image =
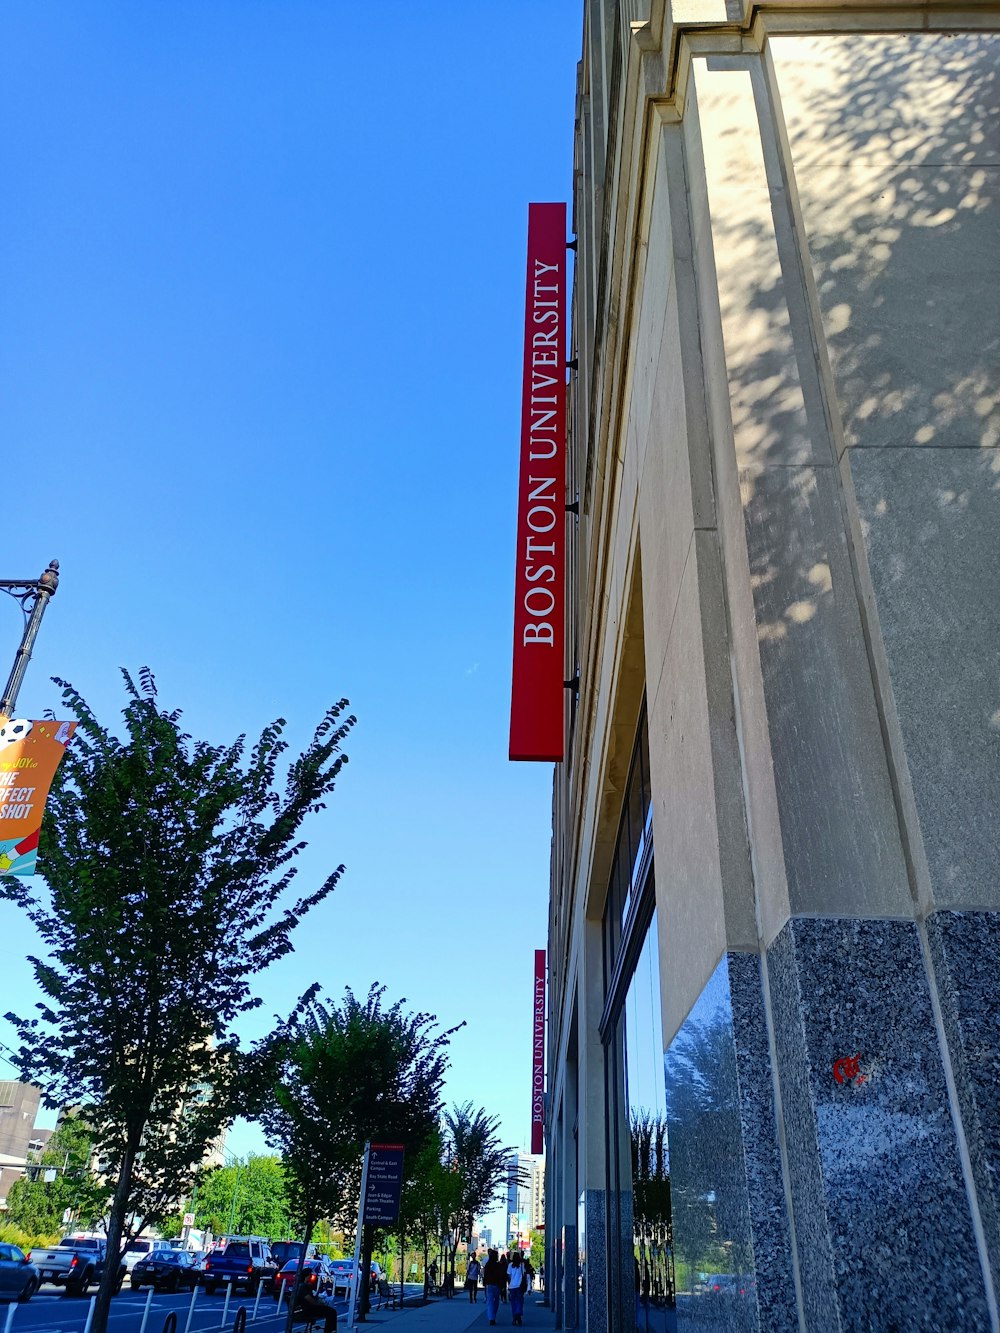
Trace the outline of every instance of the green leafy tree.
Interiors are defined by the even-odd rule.
[[[106,1213],[109,1195],[108,1187],[92,1169],[92,1133],[78,1116],[68,1116],[63,1118],[36,1161],[30,1164],[26,1175],[13,1183],[8,1192],[5,1220],[30,1234],[49,1235],[62,1230],[64,1216],[69,1213],[76,1224],[88,1229],[96,1225]]]
[[[243,1162],[214,1169],[205,1174],[198,1186],[194,1208],[195,1226],[201,1229],[208,1228],[217,1236],[225,1234],[262,1235],[275,1239],[289,1236],[291,1208],[285,1172],[281,1159],[275,1156],[251,1155]]]
[[[439,1240],[449,1229],[460,1203],[460,1181],[457,1173],[444,1164],[444,1145],[440,1127],[436,1127],[433,1135],[420,1154],[409,1156],[402,1192],[400,1214],[400,1230],[402,1235],[416,1242],[422,1250],[426,1296],[429,1284],[428,1271],[431,1242]]]
[[[409,1159],[417,1159],[437,1129],[448,1041],[455,1029],[440,1033],[432,1014],[404,1012],[405,999],[384,1007],[385,988],[374,984],[363,1002],[347,988],[339,1006],[322,1002],[315,986],[306,993],[289,1018],[258,1050],[259,1068],[268,1072],[270,1087],[259,1089],[259,1117],[271,1144],[280,1149],[288,1174],[293,1202],[301,1228],[308,1235],[320,1217],[340,1217],[348,1228],[358,1211],[363,1150],[366,1140],[404,1143]],[[367,1274],[374,1237],[366,1228],[363,1275]]]
[[[471,1101],[455,1106],[444,1115],[445,1132],[445,1162],[458,1178],[458,1205],[451,1221],[456,1243],[460,1236],[470,1237],[475,1218],[489,1211],[509,1181],[512,1148],[503,1146],[499,1137],[499,1117],[490,1117],[483,1108],[474,1108]],[[454,1280],[456,1244],[451,1249],[451,1273]]]
[[[304,895],[287,901],[303,846],[297,834],[306,816],[321,809],[346,759],[339,748],[354,722],[343,701],[328,709],[306,750],[288,764],[285,780],[278,784],[278,766],[286,764],[282,719],[267,727],[249,753],[243,736],[223,747],[192,739],[181,730],[180,713],[160,710],[152,674],[144,668],[137,686],[125,672],[124,740],[105,729],[76,690],[62,682],[64,704],[79,721],[47,805],[39,866],[50,896],[43,900],[26,881],[0,879],[0,893],[27,912],[48,953],[31,961],[43,996],[36,1019],[7,1014],[18,1031],[21,1076],[45,1086],[48,1103],[78,1106],[94,1134],[94,1145],[112,1193],[107,1237],[112,1248],[123,1246],[123,1236],[171,1213],[190,1187],[208,1146],[239,1107],[241,1062],[233,1023],[258,1004],[250,979],[292,949],[292,933],[304,915],[332,892],[344,868],[338,867]],[[92,1333],[105,1333],[115,1274],[109,1264],[98,1295]]]
[[[545,1260],[545,1239],[544,1232],[536,1230],[531,1233],[531,1239],[529,1257],[536,1274],[540,1272]]]

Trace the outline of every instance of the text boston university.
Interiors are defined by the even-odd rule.
[[[566,204],[529,204],[525,331],[514,622],[512,693],[509,757],[513,760],[561,761],[563,757],[564,667],[565,418],[566,378],[565,362]]]
[[[531,1148],[532,1155],[541,1155],[544,1150],[544,1054],[545,1032],[546,962],[546,950],[535,950],[534,961],[534,983],[533,1004]]]

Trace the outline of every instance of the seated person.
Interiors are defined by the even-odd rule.
[[[332,1298],[327,1298],[302,1290],[295,1312],[295,1318],[318,1324],[320,1320],[324,1320],[324,1333],[335,1333],[337,1328],[338,1314],[332,1303]]]

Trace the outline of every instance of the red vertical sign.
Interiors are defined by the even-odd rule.
[[[512,692],[509,755],[511,760],[561,761],[563,757],[564,679],[565,410],[566,204],[529,204],[524,358],[515,592]]]
[[[544,1151],[544,1044],[545,1022],[545,976],[546,950],[536,950],[534,957],[533,1032],[532,1048],[533,1054],[531,1135],[531,1153],[537,1155]]]

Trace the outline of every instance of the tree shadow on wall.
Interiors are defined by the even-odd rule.
[[[970,521],[996,528],[995,492],[1000,488],[1000,166],[1000,39],[987,34],[922,34],[774,39],[773,52],[805,234],[806,258],[818,296],[840,418],[859,475],[877,479],[857,488],[869,545],[883,532],[884,560],[873,572],[882,624],[906,640],[889,662],[901,698],[934,709],[936,695],[953,715],[976,690],[960,616],[1000,625],[996,604],[973,579],[961,603],[945,594]],[[785,311],[799,278],[790,242],[776,256],[772,229],[790,236],[787,191],[771,178],[769,207],[716,209],[713,214],[732,402],[761,656],[778,754],[779,801],[829,812],[829,819],[787,827],[804,893],[828,876],[855,876],[843,830],[858,823],[864,737],[875,729],[850,563],[808,337],[793,340]],[[940,805],[975,809],[969,783],[988,770],[1000,736],[1000,697],[967,716],[969,743],[982,749],[981,762],[944,766]],[[938,735],[916,714],[908,732],[903,708],[904,736],[928,769],[950,743],[946,725]],[[824,754],[813,753],[800,721],[816,709],[853,723],[824,735]],[[741,164],[721,143],[723,185],[738,198]],[[960,873],[961,847],[944,845],[939,873],[953,880]],[[874,828],[883,812],[872,806],[863,815]]]
[[[798,38],[790,49],[778,38],[772,47],[809,252],[848,445],[1000,445],[1000,39],[986,33]],[[789,245],[783,248],[784,273],[773,263],[773,242],[763,243],[759,216],[730,209],[712,219],[721,271],[729,254],[737,255],[740,267],[723,286],[731,294],[725,338],[736,412],[755,425],[740,463],[784,462],[791,414],[799,413],[805,437],[810,435],[800,405],[808,368],[786,355],[785,299],[795,282]],[[783,182],[771,175],[771,202],[776,216],[785,209]],[[740,183],[736,158],[722,168],[732,186]]]

